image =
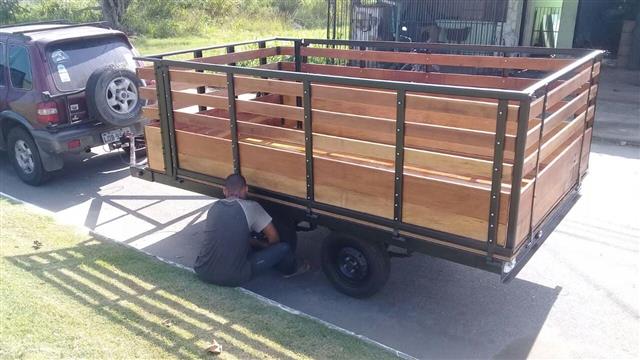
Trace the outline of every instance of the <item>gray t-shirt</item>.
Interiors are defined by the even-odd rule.
[[[204,242],[200,252],[195,262],[194,269],[200,278],[206,281],[220,285],[231,286],[236,286],[250,279],[251,275],[251,268],[247,259],[250,249],[250,232],[261,232],[273,220],[258,202],[235,198],[218,200],[208,211],[204,234]]]

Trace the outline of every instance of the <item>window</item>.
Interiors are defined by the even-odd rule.
[[[131,48],[118,36],[86,39],[73,40],[49,45],[46,49],[46,53],[54,81],[58,89],[62,91],[70,91],[84,88],[91,74],[98,69],[105,67],[113,67],[135,71],[135,64]]]
[[[5,65],[4,48],[4,44],[0,43],[0,86],[5,86]]]
[[[8,61],[11,83],[14,88],[29,90],[32,88],[32,78],[29,55],[27,49],[22,46],[11,46],[9,49],[9,54]]]

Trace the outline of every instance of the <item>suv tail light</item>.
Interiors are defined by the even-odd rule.
[[[44,124],[56,123],[59,121],[58,110],[58,106],[56,102],[51,101],[49,102],[42,102],[37,104],[37,121]]]

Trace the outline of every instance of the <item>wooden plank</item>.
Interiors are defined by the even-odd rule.
[[[472,118],[486,118],[495,121],[497,110],[497,104],[488,102],[457,99],[444,97],[440,97],[412,93],[407,94],[406,107],[409,111],[414,110],[429,113],[439,113],[438,116],[442,116],[442,113],[452,116],[464,116]],[[348,99],[349,102],[353,102],[368,105],[374,104],[378,106],[390,107],[390,111],[396,111],[396,94],[392,91],[387,91],[315,84],[312,87],[312,97],[317,98],[341,101]],[[516,105],[509,105],[509,114],[508,121],[517,121],[517,111],[519,107]]]
[[[332,160],[320,157],[314,157],[314,177],[315,197],[316,201],[389,218],[393,217],[393,172],[346,162]]]
[[[274,56],[278,55],[278,49],[275,47],[237,52],[221,55],[198,58],[191,59],[190,61],[214,64],[226,64],[249,60],[255,60],[260,58]]]
[[[303,154],[288,151],[281,149],[277,149],[241,142],[239,147],[240,151],[240,158],[241,170],[250,185],[303,198],[306,196],[306,177],[305,158]]]
[[[231,141],[229,140],[182,130],[176,130],[176,141],[178,156],[178,161],[180,168],[212,176],[224,178],[233,172],[231,146]]]
[[[165,171],[165,167],[163,153],[163,148],[160,129],[158,124],[152,123],[144,127],[145,141],[145,145],[147,148],[147,155],[148,165],[152,170],[164,173]]]
[[[405,164],[408,169],[418,170],[423,169],[476,179],[480,178],[487,179],[491,176],[492,162],[468,157],[450,155],[436,152],[405,148]],[[345,154],[365,158],[371,158],[375,160],[383,160],[392,163],[395,159],[395,146],[320,134],[316,132],[314,136],[314,150],[319,154]],[[268,139],[289,142],[304,146],[304,132],[300,130],[283,128],[269,125],[257,124],[244,121],[238,121],[239,137],[254,137],[258,139]],[[229,128],[229,120],[225,118],[196,114],[189,114],[175,111],[174,116],[177,123],[185,123],[189,125],[204,126],[210,126],[218,131]],[[505,163],[503,172],[506,179],[510,177],[512,165]]]
[[[301,56],[333,58],[398,63],[413,64],[442,65],[462,67],[509,69],[523,69],[549,71],[558,70],[574,61],[573,59],[532,58],[524,57],[513,57],[466,55],[436,54],[413,52],[402,52],[367,50],[363,51],[357,50],[303,47],[301,50]]]
[[[547,97],[547,107],[551,107],[562,100],[567,96],[573,93],[589,81],[591,69],[587,68],[576,75],[569,80],[566,81],[559,86],[549,91]],[[540,115],[542,111],[544,97],[541,97],[531,103],[530,116],[533,117]]]
[[[153,66],[148,66],[144,67],[140,67],[136,68],[136,72],[137,76],[141,79],[147,80],[155,80],[155,71]]]
[[[500,88],[505,89],[520,90],[535,83],[533,79],[479,75],[471,75],[447,73],[406,71],[371,68],[362,68],[350,66],[320,65],[322,64],[302,64],[301,70],[308,73],[365,78],[383,80],[399,81],[449,85],[477,87]],[[283,70],[289,71],[293,71],[293,63],[283,62],[281,66]]]
[[[590,153],[590,149],[592,138],[592,128],[590,128],[585,131],[585,135],[582,153],[581,168],[580,170],[582,174],[585,174],[588,169],[589,163]]]
[[[436,151],[442,151],[452,154],[486,158],[490,158],[493,153],[493,144],[494,134],[486,132],[419,123],[406,123],[406,146],[418,149]],[[395,120],[339,113],[321,110],[313,110],[312,114],[314,121],[314,131],[320,133],[336,136],[381,143],[390,145],[395,144]],[[513,158],[514,136],[507,135],[506,145],[505,160],[510,162]]]
[[[578,175],[578,158],[580,150],[580,145],[581,137],[579,137],[568,146],[549,164],[543,169],[539,175],[538,182],[536,186],[533,219],[533,223],[537,226],[543,218],[553,207],[571,188],[574,185]]]
[[[416,114],[424,114],[428,116],[441,118],[443,112],[451,117],[462,117],[470,122],[475,118],[486,118],[495,121],[497,108],[497,104],[489,102],[465,100],[414,94],[408,94],[406,107],[410,112],[416,110]],[[321,84],[314,84],[312,88],[312,97],[316,98],[343,101],[347,99],[351,102],[368,105],[372,104],[389,107],[389,111],[395,112],[395,92],[389,91],[354,88]],[[295,82],[270,79],[261,79],[242,76],[237,76],[235,80],[236,93],[251,92],[266,92],[294,96],[301,96],[301,84]],[[190,84],[195,87],[200,86],[226,86],[226,75],[210,74],[172,70],[171,75],[172,81]],[[516,122],[518,105],[510,105],[508,120]]]
[[[453,182],[441,181],[427,177],[405,176],[403,202],[403,220],[408,223],[448,232],[486,242],[488,224],[487,217],[489,209],[489,189],[470,186],[462,186]],[[501,214],[499,224],[506,225],[509,194],[503,192],[501,199]],[[499,243],[504,243],[505,230],[499,232]]]
[[[159,110],[157,106],[153,105],[155,106],[144,106],[142,109],[142,114],[145,118],[153,120],[156,120],[160,118],[159,114]]]
[[[264,92],[296,96],[300,95],[302,91],[302,85],[295,82],[272,79],[265,79],[242,76],[234,76],[236,94],[240,94],[250,92]],[[226,88],[227,84],[227,79],[226,74],[206,73],[199,73],[181,70],[170,70],[170,74],[171,80],[184,83],[188,83],[194,86],[204,86],[221,87]]]

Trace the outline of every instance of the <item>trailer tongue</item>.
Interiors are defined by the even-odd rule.
[[[349,296],[369,297],[383,286],[389,275],[389,256],[419,252],[498,273],[505,282],[514,277],[573,204],[588,162],[602,52],[593,50],[527,48],[409,43],[276,38],[175,52],[140,58],[148,65],[137,72],[150,85],[139,90],[150,102],[143,112],[152,121],[145,129],[148,165],[131,167],[133,176],[220,197],[222,179],[231,172],[242,173],[249,181],[251,196],[305,231],[321,225],[333,230],[322,246],[323,270],[334,285]],[[410,71],[400,64],[420,64]],[[192,55],[190,60],[172,60]],[[520,76],[535,73],[537,78]]]

